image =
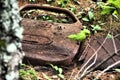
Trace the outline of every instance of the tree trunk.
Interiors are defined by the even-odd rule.
[[[18,71],[23,58],[24,54],[22,51],[21,44],[22,35],[23,29],[20,24],[20,17],[18,13],[18,8],[17,1],[15,0],[0,0],[0,8],[1,6],[0,11],[0,80],[18,80],[19,78],[19,73]]]

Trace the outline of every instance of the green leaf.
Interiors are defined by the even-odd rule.
[[[89,20],[89,19],[85,17],[83,18],[82,19],[82,20],[88,22]]]
[[[109,35],[108,33],[107,38],[112,38],[113,37],[110,33]]]
[[[120,9],[120,0],[108,0],[107,3],[111,4],[115,7],[119,9]]]
[[[59,74],[62,74],[63,71],[62,68],[58,68]]]
[[[52,64],[49,64],[53,69],[54,65]]]
[[[100,25],[91,25],[92,29],[93,32],[94,30],[94,33],[98,33],[96,32],[102,29],[101,28]]]
[[[67,37],[70,38],[72,40],[76,40],[77,36],[74,34],[72,34]]]
[[[114,70],[120,73],[120,69],[116,69]]]
[[[53,68],[57,71],[59,69],[58,66],[54,66]]]
[[[38,79],[38,75],[36,71],[31,67],[28,66],[26,70],[22,69],[19,70],[19,74],[21,79],[24,80],[30,79],[33,80],[37,80]]]
[[[60,0],[60,2],[58,2],[59,4],[62,8],[66,7],[67,4],[69,0]]]
[[[53,66],[55,65],[50,64],[51,67],[57,71],[59,70],[58,66]]]
[[[68,22],[67,19],[62,19],[60,20],[64,23],[67,23]]]
[[[115,10],[112,15],[117,19],[119,19],[119,16],[118,18],[119,14],[117,10]]]
[[[62,78],[63,79],[64,79],[64,75],[60,74],[58,74],[58,77]]]
[[[35,2],[37,0],[29,0],[29,2]]]
[[[86,36],[84,32],[82,30],[81,32],[77,34],[77,36],[76,40],[80,41],[84,41],[82,40],[86,39]]]
[[[82,31],[84,32],[86,36],[90,35],[90,31],[87,29],[83,29]]]
[[[48,22],[55,22],[52,20],[48,20]]]
[[[85,40],[88,35],[90,35],[90,31],[88,29],[84,29],[79,32],[80,33],[70,35],[67,37],[73,40],[76,40],[81,41]]]
[[[116,7],[106,6],[102,6],[102,10],[101,13],[102,15],[111,14],[114,12],[115,8]]]
[[[93,30],[97,30],[95,31],[101,30],[101,27],[99,25],[95,25],[93,28]]]
[[[54,0],[46,0],[48,4],[49,3],[53,1]]]
[[[76,12],[76,8],[75,7],[71,7],[70,9],[74,14]]]
[[[31,10],[28,10],[28,12],[29,14],[36,11],[35,9]]]
[[[46,75],[47,74],[42,73],[43,77],[48,80],[53,80],[51,78]]]
[[[19,65],[22,67],[26,67],[28,65],[24,64]]]
[[[90,20],[94,20],[94,13],[90,11],[89,10],[88,15]]]

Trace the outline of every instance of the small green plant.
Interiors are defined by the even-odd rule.
[[[70,38],[72,40],[82,41],[86,39],[86,37],[90,35],[90,31],[88,29],[84,28],[83,30],[76,34],[72,34],[67,37]]]
[[[60,7],[65,8],[67,4],[69,1],[70,0],[60,0],[59,2],[58,0],[58,5],[59,3]]]
[[[43,17],[42,15],[42,20],[46,21],[46,20],[50,22],[54,22],[54,18],[52,16],[48,15],[44,15]]]
[[[58,67],[59,66],[53,66],[55,65],[51,64],[50,65],[54,70],[58,72],[57,76],[61,78],[62,79],[64,79],[64,75],[61,73],[63,73],[63,69]]]
[[[120,73],[120,69],[116,68],[115,71]]]
[[[82,16],[82,20],[87,22],[91,22],[95,20],[94,13],[92,11],[88,11],[87,15],[86,16]]]
[[[20,69],[19,71],[19,75],[21,80],[38,80],[37,72],[31,67],[24,64],[22,64],[21,67],[26,69]]]
[[[100,25],[91,25],[92,29],[93,32],[96,33],[98,33],[96,32],[101,30],[101,29]]]
[[[120,73],[120,69],[118,68],[114,69],[116,72]],[[117,79],[116,77],[116,80],[120,80],[119,76]]]
[[[99,31],[103,30],[101,29],[101,25],[102,27],[105,23],[100,22],[102,21],[98,21],[95,17],[94,12],[92,10],[88,10],[90,11],[84,12],[80,15],[78,15],[79,19],[81,19],[83,22],[84,25],[84,22],[86,26],[87,24],[88,28],[89,26],[93,34],[98,32]]]
[[[52,2],[56,0],[46,0],[47,3],[51,3]]]
[[[74,14],[76,11],[76,7],[75,6],[71,6],[70,8],[70,12],[71,10]]]
[[[102,9],[101,14],[104,15],[110,15],[111,14],[116,17],[120,14],[120,0],[107,0],[107,3],[100,5]]]
[[[29,0],[29,2],[36,2],[36,0]]]
[[[42,72],[43,77],[47,80],[52,80],[50,77],[43,73]]]
[[[98,32],[98,31],[102,31],[101,25],[102,27],[105,23],[100,22],[102,21],[97,21],[96,24],[94,24],[90,25],[91,29],[91,32],[92,30],[94,34]]]
[[[64,23],[68,23],[68,20],[64,18],[60,20],[62,21],[60,22]]]
[[[111,38],[110,39],[114,36],[110,34],[109,34],[108,33],[107,38]]]

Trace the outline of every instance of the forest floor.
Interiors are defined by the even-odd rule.
[[[93,33],[95,32],[96,34],[93,36],[105,36],[111,29],[112,28],[113,34],[116,35],[119,33],[120,33],[120,25],[119,21],[115,20],[112,20],[111,22],[111,16],[105,16],[103,19],[100,15],[99,17],[100,11],[95,8],[96,6],[96,4],[90,0],[75,0],[71,1],[67,0],[65,0],[70,2],[64,3],[59,3],[60,0],[53,2],[48,2],[52,0],[28,0],[24,1],[22,0],[18,0],[19,8],[29,3],[36,4],[52,6],[63,7],[67,9],[72,11],[79,19],[82,23],[82,25],[89,26],[93,23],[96,24],[95,20],[94,22],[90,21],[87,19],[85,18],[81,18],[83,17],[79,15],[83,14],[85,17],[89,17],[88,16],[87,14],[89,10],[92,10],[98,21],[103,21],[101,22],[100,23],[102,26],[102,33],[101,30],[98,30],[98,34],[94,29]],[[28,66],[29,65],[23,65],[22,69],[21,70],[22,79],[23,80],[79,80],[80,74],[79,72],[81,68],[80,65],[72,65],[72,67],[68,66],[52,66],[48,65],[44,66],[35,66],[33,67],[32,65]],[[98,80],[120,80],[120,73],[115,71],[111,71],[103,73]],[[80,80],[93,80],[98,74],[102,72],[103,71],[97,70],[91,72],[82,79]],[[62,20],[61,18],[61,21],[57,20],[60,22],[66,22],[66,20]],[[111,25],[115,27],[108,28],[110,27],[107,26],[111,26]],[[33,14],[32,17],[34,17],[37,15]],[[38,77],[39,79],[36,79],[36,75]],[[30,15],[29,19],[31,17]],[[88,20],[88,22],[86,22],[87,20]],[[47,13],[42,13],[45,14]],[[47,2],[45,1],[49,1]],[[104,24],[105,22],[105,26]],[[25,69],[26,71],[25,73]],[[64,75],[64,79],[63,77]],[[61,6],[58,6],[59,5]],[[109,19],[106,19],[107,18]],[[103,22],[103,25],[102,23]],[[58,68],[55,68],[56,67]]]

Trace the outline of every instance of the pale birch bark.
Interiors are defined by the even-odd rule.
[[[23,58],[24,54],[22,50],[21,45],[22,35],[23,29],[20,24],[20,19],[21,19],[19,15],[18,10],[17,0],[0,0],[0,80],[18,80],[19,78],[19,73],[18,71]]]

